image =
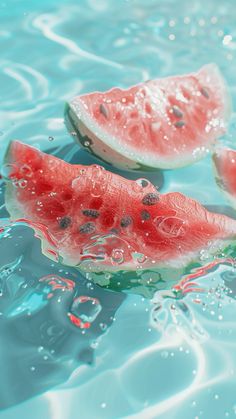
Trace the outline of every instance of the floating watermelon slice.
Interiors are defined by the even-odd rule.
[[[79,96],[71,100],[66,108],[66,122],[71,133],[78,138],[81,144],[101,158],[119,167],[134,169],[145,167],[169,169],[185,166],[194,162],[206,155],[216,138],[225,133],[226,128],[230,113],[230,102],[226,86],[221,74],[216,65],[210,64],[201,68],[198,73],[153,80],[134,86],[126,90],[115,88],[103,93],[97,92]]]
[[[105,170],[100,166],[94,165],[90,166],[72,165],[20,142],[14,141],[10,145],[6,155],[3,173],[8,173],[6,188],[6,205],[12,220],[24,218],[28,220],[34,228],[47,227],[48,239],[43,241],[43,251],[51,257],[52,253],[47,252],[49,244],[53,244],[60,259],[64,264],[78,266],[87,270],[102,271],[144,269],[157,266],[162,267],[181,267],[198,257],[202,248],[207,248],[211,254],[217,252],[221,246],[225,248],[227,240],[233,240],[236,235],[236,221],[222,215],[210,213],[197,202],[179,193],[159,194],[154,186],[144,178],[133,182]]]
[[[217,183],[227,196],[232,203],[235,208],[236,206],[236,151],[231,149],[222,147],[217,149],[213,156],[213,160],[216,172],[216,179]]]

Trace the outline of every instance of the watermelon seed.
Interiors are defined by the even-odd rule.
[[[144,205],[148,205],[149,206],[154,205],[159,201],[159,197],[158,194],[153,193],[149,193],[147,194],[143,197],[142,202]]]
[[[207,99],[209,99],[209,94],[207,90],[205,90],[207,89],[203,87],[203,89],[202,87],[200,91],[203,96]]]
[[[92,209],[86,209],[82,211],[85,216],[93,218],[98,218],[100,214],[99,215],[99,211]]]
[[[122,218],[120,223],[121,227],[124,227],[125,228],[129,226],[132,222],[132,217],[128,215],[129,216],[126,216]]]
[[[89,234],[94,232],[95,230],[95,224],[93,222],[89,222],[84,224],[79,227],[79,232],[83,234]]]
[[[176,128],[183,128],[181,127],[185,126],[185,122],[181,120],[182,121],[178,121],[174,124]]]
[[[60,228],[65,229],[71,224],[71,217],[66,216],[62,218],[61,218],[59,222],[59,224]]]
[[[100,104],[99,109],[100,113],[107,119],[108,119],[108,113],[106,107],[105,108],[104,104]]]
[[[143,220],[147,220],[151,218],[151,217],[150,213],[146,210],[142,210],[141,213],[141,219]]]
[[[181,118],[183,117],[183,113],[179,108],[178,106],[174,105],[172,108],[173,113],[177,118]]]
[[[119,230],[115,228],[112,228],[110,231],[110,233],[117,235],[119,234]]]

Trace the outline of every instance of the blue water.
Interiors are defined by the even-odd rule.
[[[161,285],[159,292],[147,288],[147,274],[142,276],[138,287],[121,292],[100,287],[74,269],[53,263],[41,254],[39,241],[28,227],[20,225],[5,230],[0,239],[0,419],[67,419],[120,418],[217,419],[236,417],[236,273],[231,266],[223,263],[196,280],[198,288],[203,288],[204,292],[193,291],[177,299],[168,298],[172,282],[181,280],[178,273]],[[89,0],[71,1],[54,0],[28,1],[6,0],[0,2],[0,153],[2,157],[9,141],[17,138],[73,162],[94,163],[95,159],[74,145],[63,123],[64,102],[78,93],[110,88],[114,85],[125,87],[150,78],[194,71],[205,63],[216,62],[227,79],[234,104],[236,88],[235,60],[236,40],[236,20],[235,1],[201,0]],[[162,192],[178,190],[221,212],[235,214],[216,186],[209,157],[192,166],[176,171],[158,172],[147,176]],[[226,145],[235,146],[236,117],[233,113],[228,134],[224,138]],[[91,324],[88,328],[77,327],[71,323],[68,312]],[[7,218],[1,184],[0,215],[6,224]],[[127,177],[137,176],[123,172]]]

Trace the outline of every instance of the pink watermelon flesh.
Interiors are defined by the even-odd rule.
[[[226,128],[230,113],[230,101],[226,86],[221,74],[216,65],[210,64],[201,68],[199,72],[187,75],[170,77],[148,81],[125,90],[118,88],[105,92],[97,92],[83,95],[76,97],[67,105],[66,118],[68,125],[74,136],[77,133],[81,143],[103,159],[117,166],[136,169],[142,166],[169,169],[184,166],[190,164],[206,155],[216,138],[225,133]]]
[[[215,167],[216,173],[216,179],[217,183],[227,196],[232,203],[235,208],[236,206],[236,151],[228,148],[218,148],[213,155],[213,162]]]
[[[90,166],[72,165],[20,142],[15,141],[10,144],[5,160],[5,166],[8,172],[8,180],[6,186],[6,205],[12,220],[23,218],[29,220],[33,227],[44,226],[62,262],[68,265],[79,266],[85,270],[102,271],[141,269],[158,266],[163,267],[181,267],[198,258],[202,248],[207,248],[214,253],[229,240],[234,240],[236,233],[236,222],[228,217],[209,212],[197,202],[179,193],[159,194],[154,186],[145,179],[134,181],[128,180],[105,170],[100,166],[94,165]],[[48,253],[49,244],[44,233],[43,251],[51,258],[53,251]]]

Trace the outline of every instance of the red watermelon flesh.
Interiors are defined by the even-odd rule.
[[[222,148],[217,149],[213,156],[213,160],[216,172],[216,179],[217,183],[220,187],[226,194],[230,201],[233,203],[234,207],[236,206],[236,151],[232,149],[228,148]]]
[[[169,169],[184,166],[190,164],[206,155],[216,138],[225,133],[226,128],[230,113],[230,101],[226,86],[222,76],[216,65],[210,64],[201,68],[199,72],[186,75],[151,80],[127,89],[114,88],[106,92],[96,92],[75,97],[67,106],[66,117],[70,130],[77,133],[81,143],[103,159],[119,167],[123,167],[137,169],[141,166]]]
[[[8,180],[6,184],[6,205],[12,220],[23,218],[29,220],[33,227],[45,226],[49,236],[63,264],[78,266],[87,270],[102,271],[141,269],[158,266],[163,267],[181,267],[198,257],[202,248],[208,248],[213,254],[221,246],[225,247],[228,240],[234,240],[236,233],[236,221],[222,215],[210,213],[197,202],[179,193],[159,194],[154,186],[144,178],[133,182],[105,170],[100,166],[94,165],[90,166],[72,165],[20,142],[15,141],[10,144],[5,160],[4,170],[8,172]],[[48,247],[44,234],[43,250],[50,257],[54,256],[45,251]]]

